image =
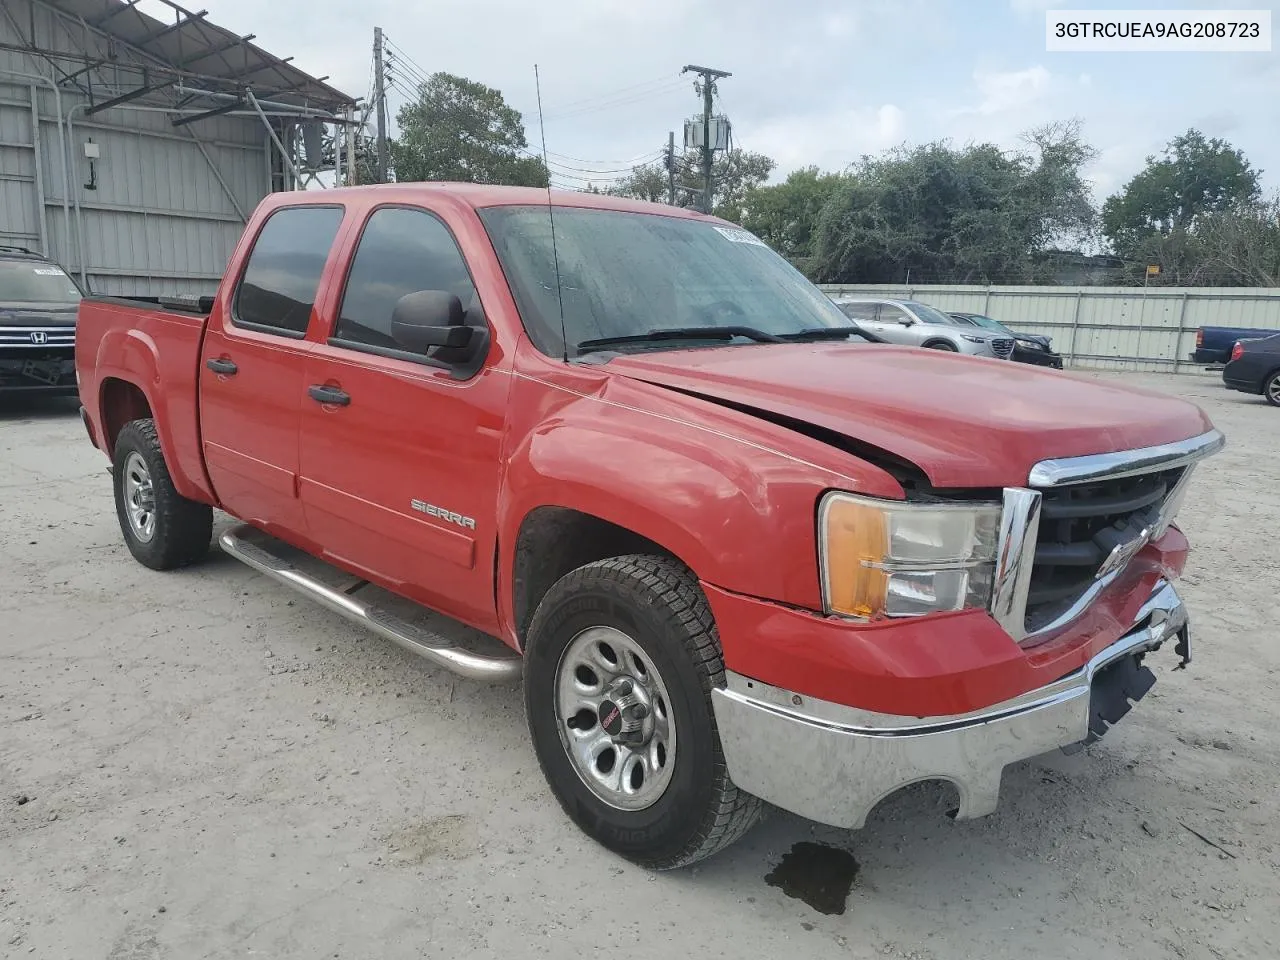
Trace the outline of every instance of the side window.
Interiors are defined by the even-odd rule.
[[[839,305],[840,309],[845,315],[854,320],[873,321],[876,319],[877,303],[844,303]]]
[[[880,318],[882,322],[889,323],[900,323],[911,319],[905,310],[898,306],[886,303],[881,305]]]
[[[422,210],[402,208],[383,208],[374,212],[365,226],[350,269],[335,335],[336,339],[359,344],[399,349],[391,334],[391,314],[398,300],[409,293],[426,290],[442,290],[457,296],[471,320],[475,297],[475,289],[460,250],[449,231],[437,217]]]
[[[280,209],[270,216],[256,239],[236,295],[232,313],[234,324],[299,337],[305,334],[325,263],[343,217],[343,209],[336,207],[301,206]]]

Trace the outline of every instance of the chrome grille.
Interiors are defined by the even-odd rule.
[[[71,326],[48,327],[32,326],[14,327],[0,326],[0,346],[38,348],[75,346],[75,328]]]
[[[1013,354],[1015,342],[1012,338],[995,338],[990,341],[991,350],[1000,358],[1008,358]]]
[[[1033,634],[1064,614],[1096,583],[1100,569],[1117,547],[1131,541],[1159,520],[1161,508],[1188,467],[1179,467],[1114,479],[1060,486],[1042,491],[1040,522],[1025,611],[1025,630]]]

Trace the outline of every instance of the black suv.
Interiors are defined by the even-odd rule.
[[[40,392],[58,395],[75,395],[77,391],[74,363],[74,345],[77,308],[83,294],[76,282],[59,266],[46,258],[20,247],[0,246],[0,395],[15,392]]]

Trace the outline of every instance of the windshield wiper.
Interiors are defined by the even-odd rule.
[[[593,350],[609,346],[672,340],[700,340],[727,341],[737,337],[764,343],[778,343],[785,342],[783,338],[769,332],[746,326],[693,326],[652,330],[646,333],[597,338],[582,341],[575,345],[578,351]]]
[[[858,337],[879,343],[879,339],[857,327],[849,326],[847,327],[822,327],[810,328],[795,332],[784,333],[779,335],[781,339],[791,342],[811,342],[845,340],[851,337]]]

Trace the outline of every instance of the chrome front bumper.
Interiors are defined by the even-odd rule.
[[[1085,741],[1089,737],[1093,680],[1101,669],[1127,656],[1153,650],[1186,630],[1188,613],[1171,584],[1161,580],[1135,619],[1133,628],[1082,668],[1053,683],[991,707],[963,715],[917,718],[874,713],[802,696],[729,672],[725,689],[713,690],[713,706],[730,774],[739,787],[783,809],[832,826],[859,828],[879,801],[908,784],[932,779],[952,782],[960,794],[959,819],[987,815],[997,808],[1002,771],[1008,764]]]

